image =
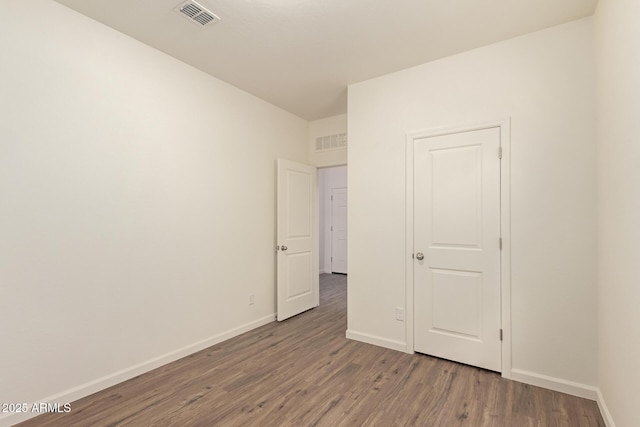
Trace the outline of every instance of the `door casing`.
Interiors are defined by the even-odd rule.
[[[500,253],[501,269],[500,275],[501,303],[501,328],[503,332],[501,348],[502,364],[502,377],[511,378],[512,363],[511,358],[511,314],[510,231],[510,118],[472,124],[441,127],[407,133],[406,138],[406,228],[405,271],[406,275],[405,290],[406,299],[405,303],[406,353],[415,353],[414,344],[414,263],[413,255],[414,247],[414,232],[413,221],[414,203],[413,199],[414,189],[414,141],[418,139],[497,127],[500,129],[500,137],[502,152],[502,156],[500,164],[500,229],[502,240],[502,249]]]

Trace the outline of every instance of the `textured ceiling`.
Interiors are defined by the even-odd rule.
[[[597,0],[267,0],[197,0],[223,20],[207,28],[200,28],[173,11],[182,0],[55,0],[90,17],[303,118],[313,120],[346,112],[346,85],[587,16],[593,15]]]

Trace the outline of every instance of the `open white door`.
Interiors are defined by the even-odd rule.
[[[414,140],[414,313],[415,324],[414,335],[416,351],[496,371],[501,371],[500,200],[500,129],[495,127],[486,129],[429,137]]]
[[[281,321],[319,305],[319,277],[317,199],[316,168],[287,160],[278,159],[277,164],[277,320]]]

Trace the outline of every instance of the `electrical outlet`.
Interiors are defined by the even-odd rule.
[[[255,296],[252,292],[252,294],[249,294],[249,305],[254,305],[255,300]]]
[[[400,321],[404,321],[405,314],[404,309],[405,308],[398,307],[396,309],[396,315],[395,313],[396,320]]]

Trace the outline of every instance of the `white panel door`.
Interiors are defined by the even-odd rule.
[[[278,159],[277,166],[277,308],[277,320],[281,321],[319,305],[318,242],[316,167]]]
[[[338,273],[347,274],[347,188],[333,188],[331,195],[331,273]]]
[[[414,140],[414,341],[416,351],[495,371],[501,371],[501,354],[500,331],[501,326],[500,273],[500,164],[498,152],[500,144],[500,131],[498,127],[418,139]]]

